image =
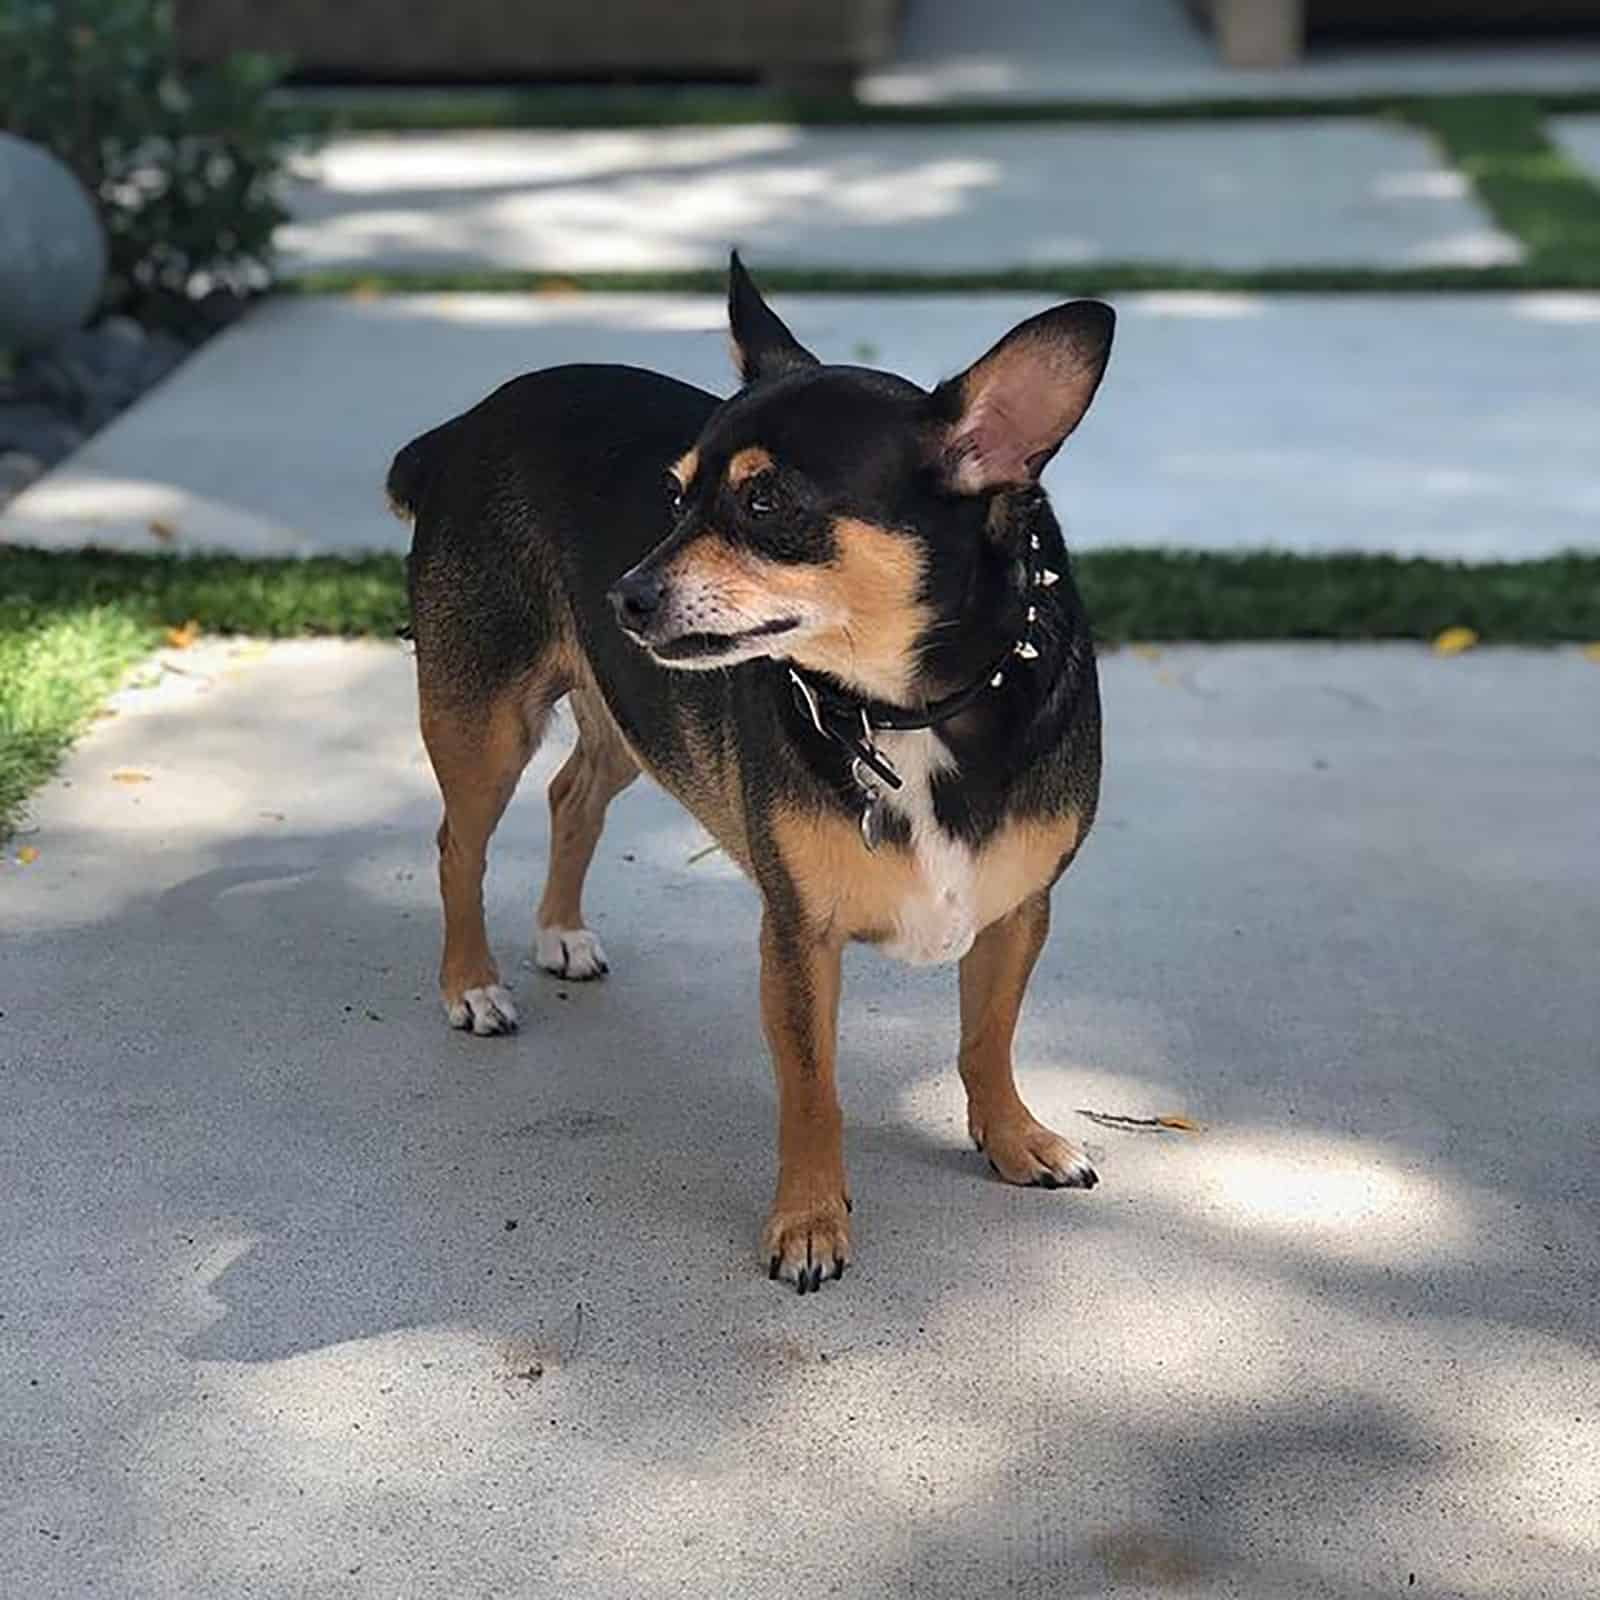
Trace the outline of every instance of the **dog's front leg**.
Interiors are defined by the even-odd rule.
[[[779,1110],[779,1170],[776,1196],[761,1239],[771,1277],[794,1283],[801,1293],[817,1290],[824,1279],[841,1277],[849,1258],[848,1199],[842,1152],[842,1119],[835,1088],[835,1042],[841,967],[841,943],[779,919],[769,910],[763,918],[761,941],[761,1007],[763,1026],[775,1068]]]
[[[1020,1097],[1014,1081],[1012,1047],[1023,994],[1049,930],[1050,908],[1048,889],[1032,897],[981,932],[960,965],[961,1040],[959,1070],[967,1092],[969,1132],[977,1148],[987,1154],[995,1171],[1009,1183],[1047,1187],[1093,1187],[1098,1178],[1084,1151],[1037,1120]]]

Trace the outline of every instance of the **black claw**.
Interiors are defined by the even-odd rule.
[[[832,1277],[836,1281],[842,1278],[845,1269],[846,1263],[843,1258],[836,1259],[834,1271]]]
[[[807,1293],[809,1278],[808,1272],[803,1267],[798,1274],[796,1282],[796,1289],[798,1294],[803,1295]]]
[[[769,1269],[769,1280],[777,1280],[779,1276],[780,1262],[780,1257],[777,1253],[770,1258]]]
[[[817,1264],[812,1270],[811,1279],[811,1288],[813,1292],[819,1291],[821,1286],[823,1271],[821,1264]]]
[[[847,1214],[853,1214],[853,1201],[848,1195],[844,1199],[844,1203]]]
[[[1082,1187],[1086,1189],[1092,1189],[1099,1183],[1098,1175],[1094,1168],[1084,1168],[1081,1174]]]
[[[991,1157],[988,1162],[989,1169],[998,1176],[1000,1176],[999,1169],[993,1159]]]
[[[1065,1186],[1053,1173],[1046,1171],[1036,1179],[1036,1185],[1050,1191]]]

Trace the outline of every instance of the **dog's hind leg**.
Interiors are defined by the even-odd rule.
[[[574,688],[570,701],[580,735],[572,754],[551,781],[548,792],[551,816],[548,873],[536,920],[533,958],[539,967],[567,979],[586,980],[602,976],[610,969],[599,939],[584,924],[581,900],[584,881],[602,830],[609,801],[636,777],[639,769],[593,685]]]
[[[485,928],[482,895],[488,843],[537,744],[549,701],[544,695],[535,713],[525,684],[500,690],[492,699],[465,708],[455,703],[437,703],[424,690],[420,715],[423,738],[442,793],[445,813],[438,831],[439,879],[444,915],[444,944],[440,974],[441,997],[451,1025],[483,1036],[516,1030],[518,1014],[491,955]]]

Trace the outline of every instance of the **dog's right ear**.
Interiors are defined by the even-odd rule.
[[[730,333],[735,363],[742,379],[746,384],[818,363],[817,358],[797,342],[786,326],[766,304],[735,250],[730,257],[728,300]]]

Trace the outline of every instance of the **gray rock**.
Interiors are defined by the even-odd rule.
[[[174,335],[163,330],[155,330],[148,335],[142,354],[139,374],[142,387],[149,387],[162,380],[186,359],[190,352],[190,347]]]
[[[45,348],[83,323],[100,299],[107,265],[106,239],[92,202],[70,170],[41,147],[0,132],[0,345],[23,352]]]
[[[47,463],[54,463],[78,447],[86,436],[85,430],[49,406],[32,402],[8,406],[0,410],[0,451],[19,452],[37,457]]]
[[[102,320],[94,330],[109,347],[131,352],[142,350],[149,337],[146,329],[132,318],[121,314],[114,314]]]
[[[69,408],[75,403],[77,388],[72,376],[63,365],[47,356],[35,354],[18,363],[13,388],[18,399],[41,402],[59,408]]]
[[[7,450],[0,453],[0,501],[9,498],[27,487],[46,471],[45,463],[36,456],[22,451]]]

